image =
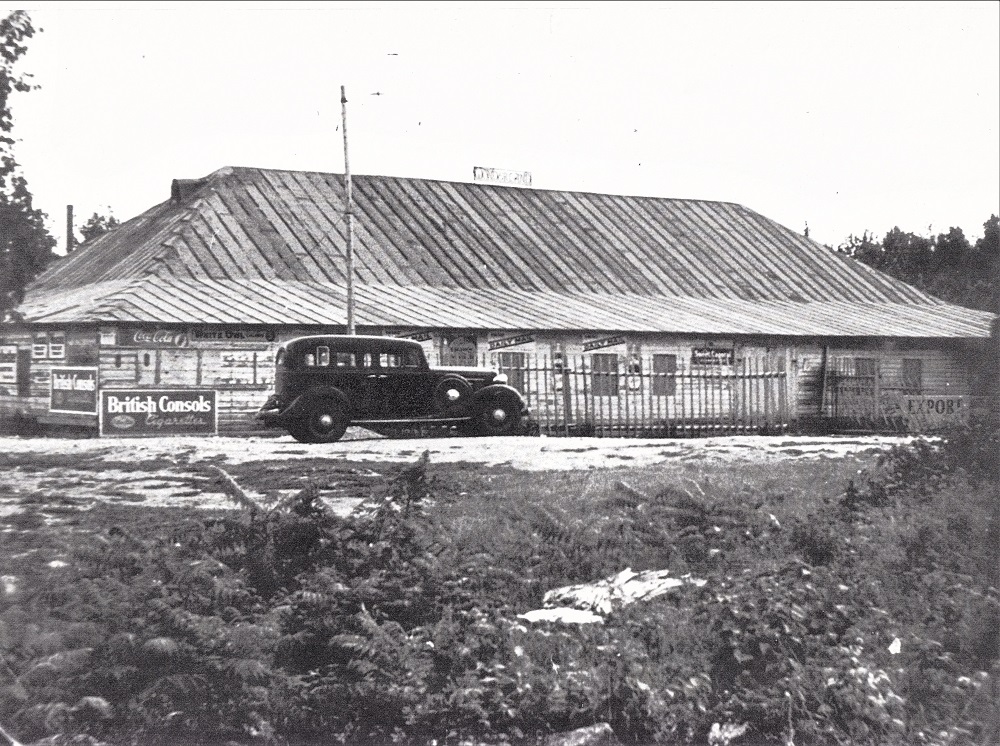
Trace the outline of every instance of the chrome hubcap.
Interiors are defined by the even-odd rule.
[[[505,410],[501,408],[493,409],[492,416],[493,420],[498,423],[501,423],[505,421],[507,417],[507,414]]]
[[[325,429],[331,428],[333,424],[333,417],[329,414],[323,414],[318,417],[318,422],[321,427]]]
[[[456,402],[461,396],[460,392],[456,389],[452,388],[447,390],[446,396],[450,403]]]

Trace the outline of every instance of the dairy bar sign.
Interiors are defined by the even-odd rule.
[[[100,398],[100,435],[134,437],[143,436],[194,434],[213,434],[217,432],[217,399],[215,391],[197,390],[102,390]]]

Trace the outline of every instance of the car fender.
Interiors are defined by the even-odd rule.
[[[516,400],[520,405],[522,414],[527,411],[527,405],[522,395],[518,390],[507,384],[491,384],[474,392],[472,398],[472,408],[475,409],[484,402],[494,397],[502,397],[508,400]]]
[[[318,399],[333,398],[344,404],[345,408],[349,407],[349,401],[346,395],[341,390],[334,387],[317,387],[308,390],[302,393],[291,402],[283,414],[285,417],[295,418],[307,412],[312,403]]]

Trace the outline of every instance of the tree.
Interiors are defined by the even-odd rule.
[[[839,247],[838,251],[949,302],[972,308],[1000,312],[1000,218],[993,214],[984,225],[984,235],[972,246],[962,230],[956,227],[934,237],[922,237],[895,227],[879,242],[866,232],[860,238],[852,235]]]
[[[122,223],[111,214],[106,216],[95,212],[80,229],[80,233],[83,235],[85,242],[96,238],[118,227]]]
[[[22,301],[24,288],[55,256],[52,251],[56,243],[44,224],[46,215],[33,206],[31,193],[14,156],[15,139],[11,135],[13,120],[10,107],[10,97],[15,92],[27,92],[36,87],[27,82],[28,76],[15,73],[15,65],[27,50],[26,42],[36,32],[26,11],[14,11],[0,22],[0,319],[8,317],[11,309]]]

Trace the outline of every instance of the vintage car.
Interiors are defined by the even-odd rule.
[[[520,433],[528,411],[520,392],[506,384],[506,376],[485,368],[429,367],[422,346],[416,341],[389,337],[350,335],[326,335],[295,338],[282,345],[276,353],[275,391],[256,415],[266,426],[283,428],[300,442],[323,443],[338,441],[352,423],[380,432],[414,423],[458,427],[464,434],[501,435]]]

